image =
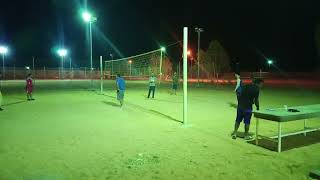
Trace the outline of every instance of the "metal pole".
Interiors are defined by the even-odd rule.
[[[187,117],[188,108],[187,103],[188,105],[187,98],[187,77],[188,73],[187,72],[187,59],[188,41],[188,28],[186,27],[184,27],[183,40],[183,92],[184,90],[183,97],[183,124],[187,124],[188,116]]]
[[[92,55],[93,57],[92,52],[92,22],[90,22],[89,25],[90,43],[90,71],[91,85],[91,89],[93,85],[93,78],[92,76],[93,66],[92,62],[93,64]]]
[[[15,81],[16,78],[15,67],[15,63],[14,65],[13,72],[13,77]]]
[[[33,71],[32,72],[35,77],[35,60],[33,55]]]
[[[111,54],[112,61],[111,62],[111,77],[112,79],[113,71],[113,54]]]
[[[35,60],[33,55],[32,59],[33,57],[33,68],[32,72],[34,79],[34,85],[35,83],[35,77],[36,79],[35,70]]]
[[[180,69],[180,60],[178,63],[178,77],[180,83],[180,76],[181,78]]]
[[[43,78],[46,79],[46,76],[45,67],[44,65],[43,72]]]
[[[69,68],[70,80],[72,79],[72,68],[71,70],[72,66],[72,58],[70,56],[70,63]]]
[[[2,59],[2,68],[3,80],[5,76],[4,62],[4,54],[2,54],[3,58]]]
[[[159,84],[160,84],[162,76],[162,66],[163,58],[163,54],[162,50],[160,50],[161,54],[160,59],[160,65],[159,69],[160,67],[159,74],[160,72]]]
[[[199,80],[200,66],[199,68],[200,63],[199,65],[200,57],[200,53],[199,55],[200,49],[200,31],[198,31],[198,49],[197,58],[198,64],[197,62],[198,67],[197,72],[198,84],[198,88],[200,86],[199,83],[200,83]]]
[[[132,68],[131,64],[133,63],[130,63],[130,80],[132,79],[131,75],[132,77]]]
[[[102,60],[102,56],[100,56],[100,92],[102,95],[103,91],[103,67]]]
[[[63,73],[64,69],[63,68],[64,56],[62,56],[61,67],[61,79],[64,79],[64,71]]]
[[[262,78],[262,70],[261,68],[259,72],[260,78]]]

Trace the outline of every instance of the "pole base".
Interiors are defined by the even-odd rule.
[[[194,125],[190,124],[182,124],[181,127],[184,128],[190,128]]]

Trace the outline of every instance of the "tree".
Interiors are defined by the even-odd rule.
[[[222,46],[219,41],[215,40],[216,41],[212,41],[209,45],[209,47],[206,53],[206,58],[205,58],[207,66],[214,74],[218,74],[226,72],[229,72],[231,68],[230,65],[230,59],[228,54],[224,48]]]
[[[208,71],[208,68],[207,70],[205,62],[208,62],[207,57],[207,55],[205,51],[201,49],[200,48],[199,55],[199,63],[200,73],[200,77],[203,78],[205,74],[208,79],[210,75],[210,71]]]
[[[169,58],[168,57],[164,57],[162,63],[162,72],[164,76],[168,76],[172,74],[172,64]]]

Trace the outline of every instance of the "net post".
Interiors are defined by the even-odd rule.
[[[184,27],[183,36],[183,93],[183,124],[186,125],[188,120],[187,111],[188,108],[187,103],[188,105],[187,98],[187,58],[188,40],[188,27]]]
[[[162,68],[163,56],[163,52],[161,48],[160,51],[160,65],[159,69],[160,67],[159,72],[159,76],[160,74],[159,79],[159,85],[160,85],[162,77]]]
[[[103,91],[103,69],[102,60],[102,56],[100,56],[100,92],[102,95]]]

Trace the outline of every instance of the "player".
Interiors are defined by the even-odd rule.
[[[239,102],[239,98],[241,94],[243,83],[242,85],[242,80],[240,78],[240,74],[239,73],[235,73],[236,81],[237,82],[236,86],[234,90],[235,93],[236,91],[237,99]]]
[[[174,72],[174,74],[172,78],[172,90],[175,95],[176,95],[176,93],[178,85],[179,80],[176,72]]]
[[[125,81],[121,76],[120,74],[117,74],[116,80],[117,90],[117,100],[121,101],[120,102],[120,107],[122,108],[124,100],[125,86]]]
[[[149,87],[148,98],[150,98],[150,95],[152,91],[152,98],[154,98],[154,96],[156,85],[156,78],[154,74],[155,73],[152,73],[149,79]]]
[[[34,100],[36,100],[32,98],[33,84],[32,74],[30,72],[27,76],[26,82],[26,86],[27,100],[29,101]]]
[[[259,93],[261,86],[262,88],[263,80],[261,79],[255,79],[252,84],[245,85],[242,87],[242,91],[241,95],[239,99],[237,110],[237,116],[235,122],[234,131],[232,134],[232,138],[236,140],[237,134],[237,132],[241,122],[243,119],[245,126],[245,135],[244,139],[247,140],[253,139],[252,138],[249,134],[250,122],[252,114],[252,108],[253,102],[255,105],[257,110],[259,110]]]
[[[1,84],[0,91],[0,111],[4,110],[3,109],[2,106],[2,95],[1,91],[2,87],[2,84]],[[0,80],[1,82],[2,83],[2,72],[0,72]]]

